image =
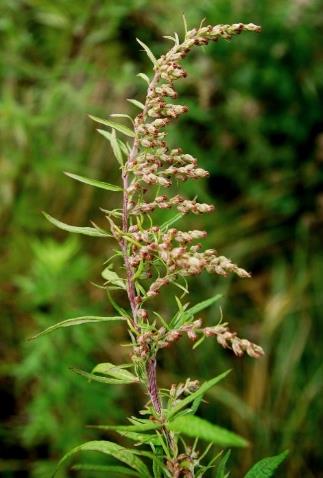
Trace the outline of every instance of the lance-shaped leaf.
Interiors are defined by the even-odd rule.
[[[108,131],[100,129],[97,129],[98,132],[107,139],[111,144],[112,134],[110,131]],[[127,148],[127,145],[124,143],[118,138],[117,140],[119,147],[124,154],[127,155],[128,155],[129,152]]]
[[[106,190],[113,191],[122,191],[122,188],[118,186],[112,184],[97,180],[89,178],[88,178],[74,174],[75,173],[64,172],[64,174],[70,177],[75,180],[92,186]]]
[[[32,340],[44,335],[48,334],[58,329],[72,326],[93,323],[113,322],[114,321],[125,320],[124,317],[118,317],[120,316],[111,317],[87,316],[83,316],[85,317],[80,317],[68,319],[53,325],[49,327],[43,331],[31,337],[29,340]]]
[[[150,80],[148,76],[146,74],[142,73],[138,73],[137,76],[142,78],[148,85],[150,84]]]
[[[161,439],[159,436],[151,434],[147,434],[135,432],[124,431],[116,430],[120,435],[130,439],[136,442],[137,443],[150,443],[157,446],[161,446]]]
[[[139,101],[135,99],[127,99],[127,101],[134,105],[143,110],[145,106],[144,105],[144,104]]]
[[[132,450],[123,447],[117,444],[107,441],[92,441],[83,444],[74,448],[63,457],[58,464],[54,473],[53,478],[57,472],[62,466],[69,459],[77,453],[84,451],[92,451],[99,452],[104,454],[109,455],[122,462],[138,472],[140,477],[145,478],[152,478],[146,466],[143,461],[134,454]]]
[[[115,130],[112,130],[111,139],[111,141],[110,141],[113,152],[117,160],[122,167],[123,165],[123,160],[121,148],[120,148],[118,143],[116,134]]]
[[[210,380],[203,383],[199,389],[178,402],[169,410],[167,415],[169,419],[173,417],[181,410],[189,404],[194,401],[199,397],[203,396],[207,391],[218,383],[230,373],[230,370],[225,372]]]
[[[215,478],[226,478],[226,464],[229,458],[231,452],[228,450],[224,456],[221,459],[217,467]]]
[[[127,432],[144,432],[151,431],[159,429],[162,425],[160,423],[156,423],[151,421],[147,421],[146,423],[138,423],[131,425],[94,425],[89,427],[92,428],[103,430],[109,430]]]
[[[245,478],[269,478],[273,476],[275,471],[278,467],[286,458],[289,452],[290,451],[285,451],[280,454],[275,456],[264,458],[254,465],[252,467],[245,476]]]
[[[89,115],[92,120],[101,124],[111,127],[116,130],[128,136],[133,138],[135,137],[135,133],[131,129],[124,125],[115,122],[110,120],[100,118],[95,116]]]
[[[247,446],[248,442],[243,438],[236,434],[193,415],[184,415],[176,418],[169,425],[170,430],[178,433],[182,433],[188,436],[195,438],[203,439],[224,447],[242,447]]]
[[[154,55],[146,44],[137,38],[137,42],[142,46],[145,51],[146,51],[147,55],[154,65],[156,65],[157,61]]]
[[[138,383],[139,379],[136,377],[134,375],[132,379],[126,378],[120,379],[101,376],[86,372],[82,370],[75,368],[71,368],[71,370],[80,375],[86,378],[90,381],[96,381],[101,383],[112,384],[123,384]]]
[[[218,294],[197,304],[190,308],[191,309],[186,310],[186,313],[189,315],[195,315],[200,312],[206,308],[210,307],[212,304],[219,300],[222,296],[221,294]]]
[[[108,282],[121,288],[126,289],[125,281],[121,278],[119,277],[117,273],[110,269],[110,266],[107,266],[102,272],[102,277]]]
[[[174,321],[174,327],[179,327],[185,323],[189,318],[193,317],[200,312],[205,309],[209,307],[221,298],[223,296],[220,294],[218,294],[197,304],[190,308],[185,310],[183,313],[179,314],[175,317],[171,323],[171,325]]]
[[[106,375],[108,375],[117,379],[122,380],[126,380],[130,382],[137,382],[138,380],[136,376],[127,370],[122,366],[118,366],[114,364],[110,363],[101,363],[97,365],[96,365],[92,372],[95,373]]]
[[[63,230],[70,232],[89,236],[94,237],[112,237],[111,234],[99,229],[91,227],[81,227],[69,225],[56,219],[45,212],[43,212],[43,214],[49,222],[50,222],[57,227]]]
[[[100,472],[104,473],[106,477],[109,476],[114,476],[115,474],[125,476],[131,476],[140,477],[140,475],[135,471],[127,467],[122,466],[106,465],[84,464],[77,464],[71,467],[72,470],[81,471],[87,471]],[[113,473],[113,475],[110,474]]]

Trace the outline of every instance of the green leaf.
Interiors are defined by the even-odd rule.
[[[177,214],[173,216],[173,217],[166,221],[160,226],[160,230],[163,232],[167,231],[168,228],[182,218],[185,215],[182,213],[177,213]]]
[[[200,312],[206,308],[207,308],[217,301],[222,297],[222,294],[218,294],[197,304],[192,307],[185,312],[186,314],[194,316],[195,315]]]
[[[137,38],[136,37],[137,42],[143,47],[147,54],[147,55],[154,65],[156,65],[157,61],[154,55],[146,44],[141,41]]]
[[[229,449],[224,456],[221,459],[217,467],[215,478],[225,478],[226,474],[226,469],[225,471],[227,461],[228,461],[230,454],[231,453]]]
[[[148,76],[146,74],[142,73],[138,73],[137,76],[142,78],[148,85],[150,84],[150,80]]]
[[[112,456],[116,459],[126,464],[131,468],[137,471],[141,478],[151,478],[150,474],[146,466],[141,459],[136,456],[132,451],[121,446],[117,444],[107,441],[90,441],[74,448],[63,457],[58,464],[54,473],[53,478],[61,466],[70,458],[77,453],[81,451],[94,451],[102,453],[108,455]]]
[[[210,380],[203,383],[199,389],[177,403],[168,413],[168,419],[172,418],[175,414],[185,407],[190,403],[195,401],[198,397],[202,396],[211,388],[218,383],[230,373],[230,370],[225,372]]]
[[[161,424],[150,421],[149,423],[139,423],[131,425],[95,425],[90,427],[102,430],[112,430],[116,431],[143,432],[155,430],[161,428]]]
[[[57,227],[61,229],[69,232],[81,234],[93,237],[112,237],[111,235],[95,228],[89,227],[81,227],[69,225],[58,220],[51,216],[45,212],[43,212],[43,214],[49,222],[50,222]]]
[[[110,141],[112,149],[117,160],[122,167],[123,165],[123,159],[121,150],[117,141],[116,133],[115,130],[112,130],[111,141]]]
[[[99,188],[106,190],[113,191],[122,191],[122,188],[118,186],[108,183],[93,179],[77,175],[72,173],[66,172],[64,172],[64,174],[80,182]]]
[[[138,443],[143,443],[148,444],[146,443],[151,443],[155,445],[160,446],[161,442],[161,440],[157,435],[140,433],[136,432],[123,431],[117,430],[119,434],[134,441]]]
[[[97,129],[98,132],[107,139],[108,139],[111,144],[112,134],[112,133],[108,131],[100,129]],[[117,139],[118,144],[122,152],[127,156],[129,152],[125,143],[124,143],[119,139]]]
[[[131,379],[127,378],[120,379],[114,378],[110,378],[96,375],[92,373],[89,373],[79,369],[75,368],[71,368],[71,370],[80,375],[83,376],[91,381],[96,381],[101,383],[112,384],[123,384],[138,383],[139,381],[138,377],[132,376],[135,378]]]
[[[265,458],[261,460],[252,467],[247,473],[244,478],[269,478],[273,476],[275,471],[281,463],[285,460],[289,453],[289,451],[287,450],[280,454],[275,456]]]
[[[127,101],[131,103],[141,109],[144,110],[145,105],[139,101],[135,99],[127,99]]]
[[[87,471],[102,472],[106,474],[106,476],[111,476],[110,473],[115,473],[123,475],[130,476],[140,477],[140,475],[135,471],[127,467],[120,466],[106,465],[84,464],[79,464],[72,466],[72,470],[81,471]]]
[[[100,363],[93,369],[92,373],[97,373],[105,375],[109,375],[117,379],[122,380],[127,380],[131,383],[132,382],[137,382],[138,380],[136,376],[127,370],[125,370],[122,366],[118,366],[111,363]]]
[[[90,118],[94,121],[107,126],[111,127],[115,130],[117,130],[122,133],[128,136],[129,137],[133,138],[136,136],[135,135],[134,131],[123,125],[110,120],[103,119],[95,116],[89,115]]]
[[[108,266],[103,270],[101,274],[104,279],[108,282],[119,287],[123,289],[126,289],[125,281],[121,278],[119,277],[117,273],[110,269],[111,266]]]
[[[133,120],[131,116],[127,114],[121,113],[117,113],[109,115],[112,117],[121,118],[125,118],[129,119],[133,124]]]
[[[182,433],[194,438],[203,439],[217,444],[221,446],[230,447],[242,447],[247,446],[248,442],[243,438],[227,430],[196,416],[189,415],[185,415],[176,418],[169,425],[170,430],[178,433]]]
[[[126,320],[122,317],[108,317],[88,316],[80,317],[65,320],[49,327],[43,331],[29,338],[30,341],[44,335],[48,334],[60,328],[68,327],[72,326],[85,324],[92,323],[104,322],[113,321]]]

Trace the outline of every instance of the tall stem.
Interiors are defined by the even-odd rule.
[[[124,238],[121,243],[122,250],[127,279],[127,292],[133,318],[132,324],[138,331],[136,292],[133,278],[134,272],[129,260],[128,247],[127,242]],[[136,158],[138,151],[138,139],[135,137],[132,148],[129,154],[128,160],[123,169],[122,180],[123,178],[123,196],[122,219],[122,227],[124,235],[128,233],[129,223],[129,215],[128,211],[129,197],[128,189],[129,183],[129,178],[127,168],[127,162],[131,163]],[[161,405],[159,397],[156,373],[156,358],[154,357],[148,360],[146,367],[148,381],[147,388],[148,393],[153,406],[159,416],[161,413]],[[148,97],[156,85],[159,79],[159,74],[157,71],[148,87],[147,96]],[[148,107],[147,102],[144,109],[140,116],[142,120],[141,122],[144,122],[147,112]]]

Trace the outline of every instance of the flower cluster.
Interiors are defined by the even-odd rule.
[[[239,338],[235,332],[231,332],[228,327],[228,323],[223,323],[215,326],[203,328],[202,332],[206,337],[210,337],[215,336],[219,344],[224,348],[228,348],[232,350],[234,354],[240,357],[246,353],[251,357],[258,358],[264,354],[264,352],[262,348],[246,339]]]
[[[147,263],[146,278],[153,277],[151,270],[152,262],[156,259],[161,260],[166,270],[164,276],[153,281],[147,291],[146,298],[153,297],[159,293],[160,289],[178,276],[191,276],[206,271],[222,275],[232,272],[242,277],[249,277],[248,273],[211,249],[201,252],[201,245],[187,246],[190,241],[204,237],[205,233],[201,231],[179,231],[172,229],[165,234],[142,227],[145,215],[153,213],[157,209],[176,208],[179,213],[184,214],[191,213],[196,214],[211,213],[214,209],[213,205],[198,202],[194,199],[188,199],[178,194],[171,197],[160,193],[151,198],[155,185],[158,194],[160,187],[170,188],[174,180],[179,181],[204,178],[208,176],[208,172],[198,166],[196,158],[178,148],[169,147],[165,127],[187,111],[187,107],[169,102],[168,98],[174,100],[177,96],[175,81],[188,76],[180,63],[194,46],[205,45],[210,41],[217,41],[220,37],[228,39],[244,30],[259,31],[259,27],[252,24],[245,25],[240,23],[232,25],[208,26],[188,31],[182,44],[175,38],[175,45],[170,51],[155,61],[154,68],[155,74],[149,85],[145,104],[143,110],[135,119],[135,140],[133,150],[125,167],[127,175],[131,180],[127,185],[127,214],[137,220],[142,217],[140,226],[130,226],[129,231],[138,245],[131,245],[128,263],[135,269],[142,262]]]
[[[177,96],[174,82],[188,75],[180,63],[194,46],[201,46],[221,38],[228,39],[244,30],[259,31],[259,27],[253,24],[238,24],[231,25],[207,26],[187,31],[184,41],[180,43],[177,36],[174,37],[174,46],[157,60],[149,53],[154,65],[154,75],[149,84],[143,109],[134,120],[134,129],[135,139],[126,164],[123,169],[124,187],[123,233],[127,235],[127,244],[122,242],[127,272],[127,289],[135,320],[139,324],[132,357],[134,361],[152,361],[158,350],[168,347],[184,335],[194,342],[198,337],[215,336],[219,344],[226,348],[230,348],[237,356],[246,353],[257,358],[263,353],[261,348],[245,339],[241,339],[224,324],[211,327],[202,328],[202,321],[198,318],[172,330],[142,326],[148,322],[148,311],[143,308],[146,301],[158,295],[163,287],[181,277],[193,276],[205,271],[225,276],[229,273],[234,273],[243,278],[251,277],[249,273],[212,249],[203,250],[199,241],[206,236],[206,232],[198,230],[184,231],[169,226],[163,227],[153,226],[151,215],[155,210],[175,208],[182,215],[189,213],[197,214],[210,213],[215,209],[213,205],[198,202],[195,198],[186,198],[179,194],[163,193],[162,188],[175,187],[178,182],[206,178],[209,173],[198,165],[198,160],[178,147],[171,147],[167,140],[167,127],[180,116],[188,111],[187,106],[173,103]],[[154,366],[149,369],[153,377]],[[133,286],[136,278],[137,287]]]

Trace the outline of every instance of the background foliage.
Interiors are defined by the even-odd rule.
[[[183,101],[191,110],[173,131],[174,143],[200,158],[201,165],[212,172],[209,180],[186,186],[186,194],[214,201],[218,211],[207,219],[208,243],[252,272],[254,279],[247,281],[214,278],[204,275],[193,283],[192,303],[220,291],[224,296],[221,303],[225,319],[242,335],[258,340],[266,350],[265,360],[236,359],[207,341],[192,354],[188,342],[164,354],[160,382],[167,383],[187,377],[206,378],[233,367],[232,375],[214,393],[203,416],[233,429],[253,442],[248,451],[232,453],[237,477],[255,460],[289,447],[291,455],[282,476],[323,477],[319,427],[323,379],[320,350],[323,337],[318,315],[322,307],[322,255],[320,251],[323,202],[322,189],[323,133],[321,106],[323,85],[322,38],[322,1],[316,0],[234,0],[187,2],[183,0],[81,1],[56,0],[2,0],[0,5],[1,151],[1,293],[2,313],[1,354],[1,451],[0,472],[6,477],[48,477],[56,459],[69,448],[97,435],[84,427],[86,423],[114,422],[134,412],[145,397],[87,383],[68,370],[72,366],[88,369],[99,360],[117,362],[128,352],[118,344],[126,339],[122,326],[88,327],[60,332],[28,344],[25,338],[51,324],[72,316],[109,313],[104,292],[89,282],[100,283],[99,270],[112,248],[105,240],[85,238],[79,241],[53,229],[40,214],[43,209],[71,224],[86,225],[90,218],[100,223],[98,207],[110,207],[110,196],[69,180],[60,173],[66,170],[117,183],[119,173],[105,142],[88,119],[88,113],[104,116],[117,111],[134,113],[126,98],[143,98],[145,88],[136,73],[149,70],[148,61],[134,40],[139,36],[157,55],[166,48],[160,36],[182,30],[181,14],[184,10],[190,27],[198,24],[204,16],[209,24],[249,21],[263,25],[263,33],[215,44],[188,61],[189,78],[181,84]],[[220,313],[215,306],[205,318],[214,323]],[[157,306],[166,312],[171,305],[164,295]],[[189,218],[192,227],[201,225],[200,218]]]

